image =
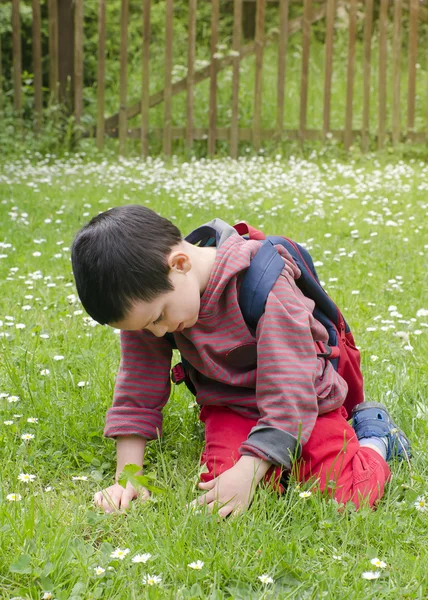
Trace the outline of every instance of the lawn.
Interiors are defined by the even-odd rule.
[[[371,155],[342,162],[313,152],[310,159],[257,156],[236,162],[226,159],[210,161],[114,160],[93,161],[80,154],[59,159],[30,156],[0,165],[0,436],[2,457],[0,471],[0,597],[67,600],[164,598],[201,599],[420,599],[428,597],[428,512],[421,498],[428,498],[427,478],[428,404],[428,235],[428,166],[418,160]],[[163,439],[149,443],[145,467],[164,491],[144,504],[136,502],[127,514],[103,515],[92,506],[93,493],[112,483],[115,465],[115,443],[102,437],[104,415],[111,402],[119,355],[118,332],[95,324],[81,309],[73,283],[69,250],[74,233],[93,215],[114,205],[143,202],[174,221],[184,233],[216,216],[230,222],[244,219],[270,233],[287,235],[306,245],[317,262],[320,278],[349,321],[361,352],[367,399],[384,401],[413,442],[413,462],[393,465],[393,478],[377,510],[338,510],[336,503],[315,493],[304,499],[293,481],[282,498],[261,487],[248,513],[219,523],[214,515],[192,512],[185,504],[195,497],[203,434],[193,397],[182,387],[175,388],[167,405]],[[369,571],[380,573],[371,581],[362,576]],[[384,569],[370,563],[375,557],[386,564]]]

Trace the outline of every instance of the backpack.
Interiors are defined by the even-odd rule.
[[[301,271],[301,275],[295,282],[304,295],[315,301],[313,316],[324,325],[328,333],[328,344],[316,341],[319,351],[317,355],[330,361],[334,369],[344,378],[348,385],[348,392],[344,405],[349,419],[354,406],[364,401],[363,379],[360,367],[360,353],[356,347],[352,333],[340,310],[323,289],[320,283],[312,258],[307,250],[297,243],[288,238],[279,236],[266,236],[260,231],[244,223],[239,223],[233,227],[244,239],[258,240],[262,242],[262,246],[252,260],[244,276],[239,293],[239,304],[246,324],[254,330],[263,313],[268,295],[284,267],[284,261],[274,246],[280,244],[284,246]],[[213,245],[218,237],[218,231],[208,226],[203,226],[185,238],[192,243],[199,242],[202,246]],[[171,370],[171,379],[174,384],[185,382],[190,391],[196,395],[196,391],[189,377],[187,362],[183,360]],[[173,334],[165,334],[175,348]]]

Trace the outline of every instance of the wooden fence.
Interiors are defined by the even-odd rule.
[[[97,111],[96,126],[85,134],[95,136],[98,147],[102,149],[106,135],[119,137],[119,154],[126,154],[127,138],[140,138],[142,156],[149,156],[151,135],[163,139],[163,153],[171,156],[173,139],[182,139],[189,150],[196,139],[206,139],[209,156],[215,154],[217,140],[227,140],[232,158],[238,156],[239,141],[249,141],[257,151],[265,140],[322,140],[333,137],[343,142],[346,149],[358,140],[366,151],[372,139],[381,149],[389,138],[394,145],[402,140],[425,143],[428,139],[428,101],[426,101],[426,124],[423,131],[415,131],[415,116],[418,32],[422,22],[428,22],[427,11],[418,0],[349,0],[301,1],[302,15],[293,19],[289,18],[291,0],[277,0],[279,26],[275,31],[265,32],[266,0],[256,0],[255,40],[242,44],[243,0],[233,0],[233,28],[232,51],[226,56],[218,56],[220,0],[211,0],[210,42],[211,60],[208,66],[197,69],[195,64],[198,9],[197,0],[188,0],[187,54],[187,74],[179,81],[173,81],[174,0],[165,0],[164,86],[157,93],[149,94],[151,54],[151,0],[141,0],[141,100],[133,106],[128,105],[127,87],[129,0],[121,0],[120,31],[120,92],[118,112],[104,119],[106,79],[106,0],[98,0]],[[346,77],[346,101],[343,129],[331,130],[331,111],[333,64],[336,23],[338,6],[346,9],[348,16],[348,43]],[[323,98],[322,129],[316,130],[307,128],[311,28],[321,20],[325,20],[325,67],[322,92]],[[284,129],[284,115],[287,108],[286,80],[287,76],[287,45],[289,36],[301,30],[302,47],[299,119],[296,129]],[[84,0],[74,0],[74,57],[73,106],[76,122],[81,123],[83,114],[84,74]],[[277,46],[276,127],[263,130],[261,120],[263,96],[262,81],[265,48],[269,43]],[[35,129],[42,128],[42,69],[40,0],[32,0],[32,47]],[[252,128],[239,128],[240,64],[245,58],[252,55],[255,59]],[[18,116],[22,110],[22,86],[20,0],[12,0],[13,72],[13,103]],[[52,100],[58,100],[58,0],[48,0],[49,62],[49,86]],[[362,125],[359,130],[353,129],[356,48],[358,21],[363,25],[363,56]],[[220,70],[232,69],[230,127],[217,127],[218,78]],[[205,128],[195,128],[194,123],[194,87],[209,78],[208,121]],[[374,38],[373,17],[375,8],[378,13],[378,25],[376,31],[378,82],[377,106],[373,106],[371,95],[372,46]],[[186,93],[186,122],[180,127],[172,127],[172,98],[179,93]],[[402,123],[400,105],[402,78],[401,65],[407,53],[407,123]],[[163,128],[153,128],[150,124],[150,108],[163,102]],[[387,132],[387,64],[392,68],[391,111],[391,130]],[[377,129],[370,131],[369,123],[370,111],[377,111]],[[392,55],[388,56],[387,35],[388,27],[392,27]],[[403,19],[406,15],[408,46],[403,48]],[[138,115],[142,117],[140,127],[129,127],[128,121]],[[0,43],[0,99],[1,103],[2,58]]]

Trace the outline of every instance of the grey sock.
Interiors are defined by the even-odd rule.
[[[385,460],[386,459],[388,446],[388,441],[387,437],[366,437],[368,438],[363,438],[359,440],[360,446],[374,446],[380,450]]]

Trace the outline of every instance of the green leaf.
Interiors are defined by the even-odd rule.
[[[18,560],[9,567],[10,572],[25,574],[29,574],[32,572],[31,563],[31,556],[27,555],[21,555]]]
[[[164,493],[164,490],[155,486],[150,483],[156,477],[152,474],[140,475],[135,474],[142,469],[138,465],[132,464],[127,464],[123,469],[118,479],[118,482],[122,487],[126,487],[127,482],[130,482],[137,490],[141,487],[145,487],[150,491],[157,493]]]
[[[91,463],[94,458],[94,457],[90,452],[82,451],[80,453],[79,451],[79,456],[81,456],[87,463]]]

